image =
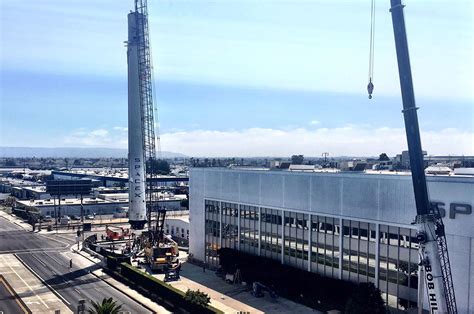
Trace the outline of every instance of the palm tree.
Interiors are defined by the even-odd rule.
[[[115,302],[112,297],[108,298],[104,298],[101,303],[97,302],[91,301],[93,307],[88,309],[89,314],[118,314],[122,307],[122,305],[118,305],[116,300]]]

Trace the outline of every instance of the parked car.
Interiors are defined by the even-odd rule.
[[[87,214],[86,219],[90,220],[94,220],[95,216],[94,218],[94,215],[88,215]]]
[[[73,215],[71,217],[72,220],[76,220],[76,221],[81,219],[79,216]]]
[[[53,220],[51,216],[49,215],[45,215],[47,216],[43,216],[42,219],[43,222],[51,222]]]

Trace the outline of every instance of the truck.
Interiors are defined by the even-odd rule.
[[[130,235],[130,229],[126,229],[122,227],[116,227],[106,225],[106,240],[122,240],[126,237]]]
[[[68,216],[64,216],[59,219],[59,223],[62,225],[68,225],[70,222],[70,217]]]

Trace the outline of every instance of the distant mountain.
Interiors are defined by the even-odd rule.
[[[15,158],[28,157],[47,158],[45,157],[60,158],[99,158],[103,157],[118,158],[126,158],[128,153],[127,149],[105,148],[94,148],[64,147],[53,148],[37,147],[0,147],[0,157],[10,157]],[[186,155],[174,152],[162,151],[161,155],[164,158],[186,157]]]

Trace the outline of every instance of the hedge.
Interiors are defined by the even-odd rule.
[[[136,285],[137,285],[149,292],[157,295],[160,299],[165,300],[169,303],[187,312],[194,313],[224,313],[211,305],[204,306],[200,306],[185,300],[185,293],[182,291],[146,273],[141,271],[134,267],[126,263],[121,263],[120,274]]]

